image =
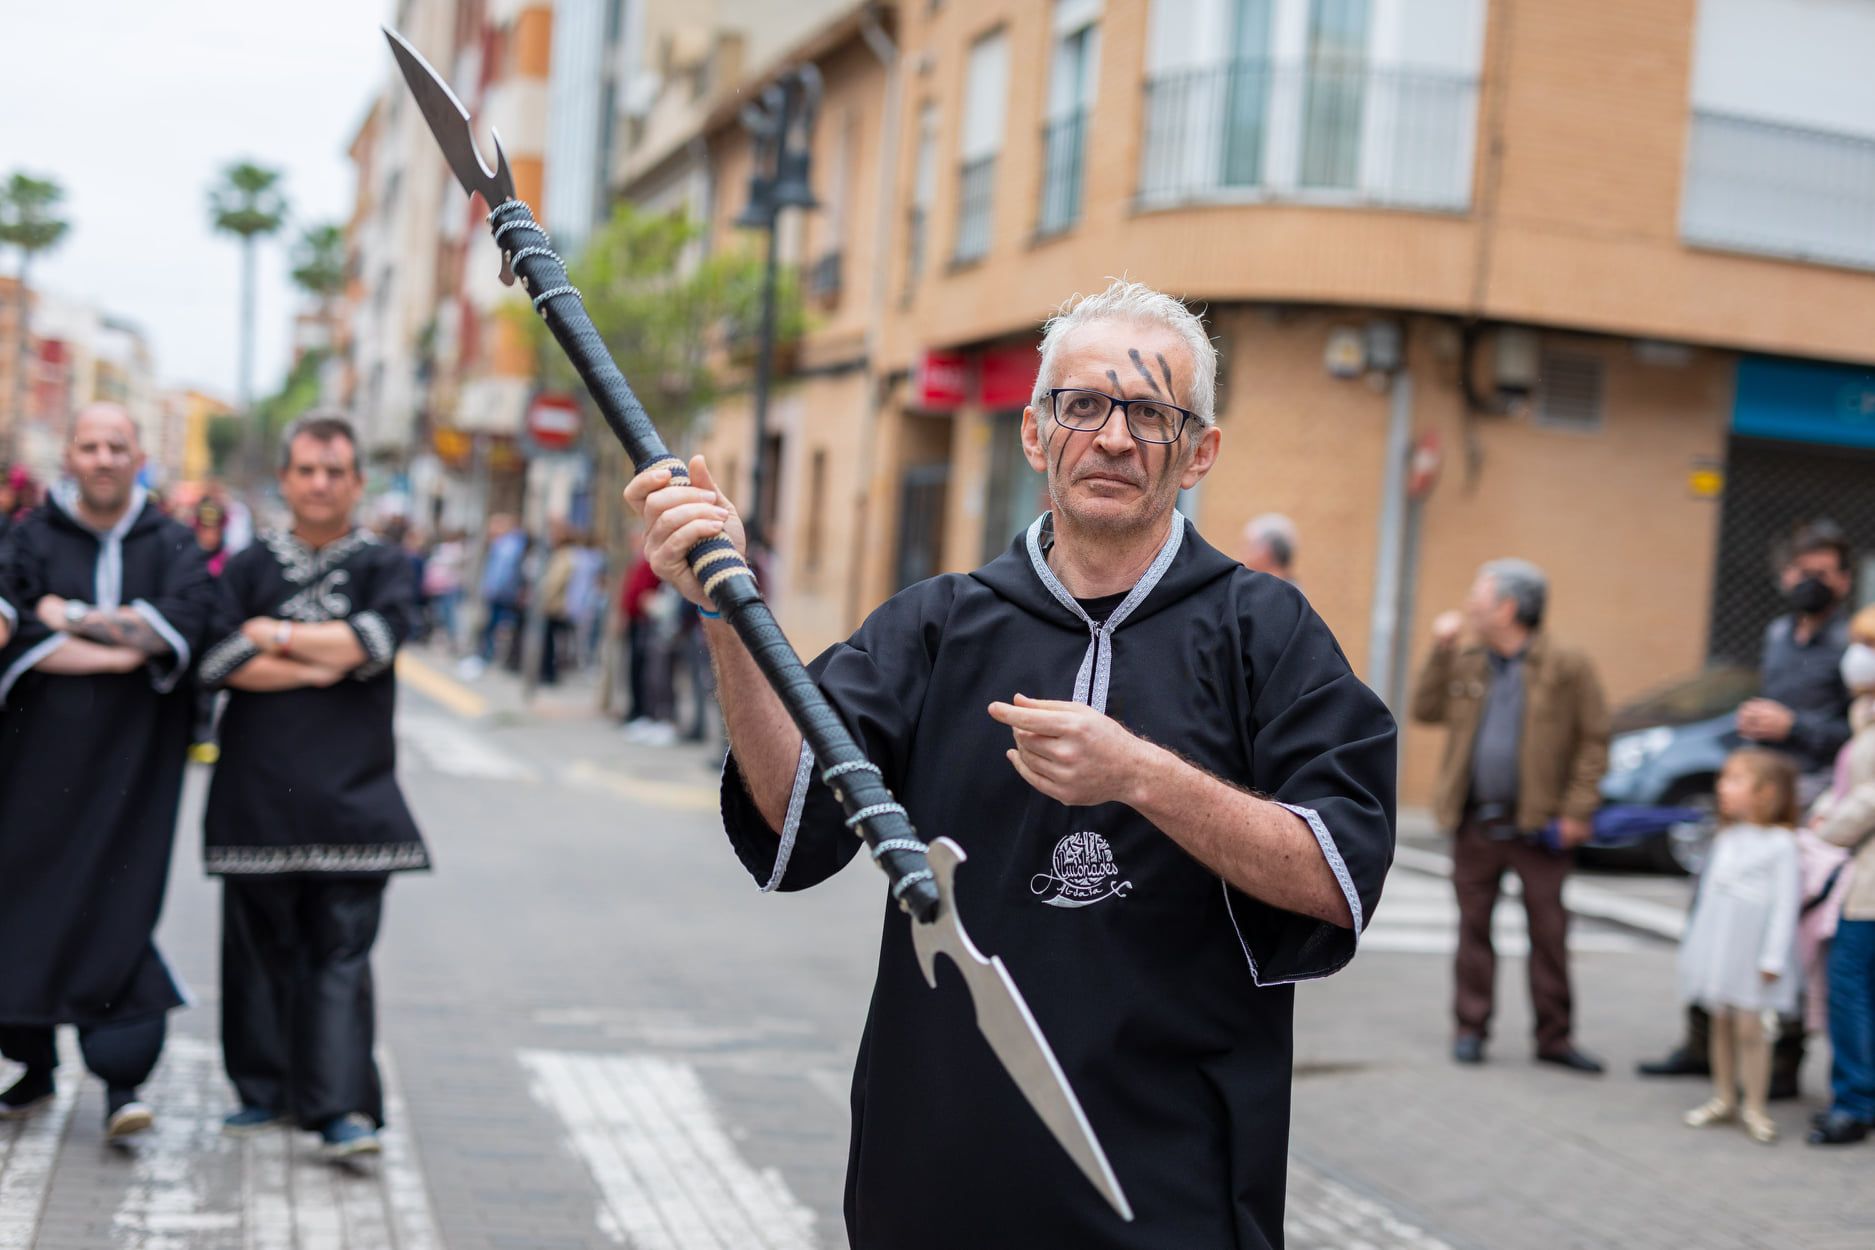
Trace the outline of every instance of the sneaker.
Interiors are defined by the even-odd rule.
[[[154,1125],[153,1113],[149,1107],[135,1098],[134,1093],[127,1099],[119,1104],[115,1098],[111,1099],[105,1122],[106,1141],[114,1142],[149,1131]]]
[[[456,667],[457,676],[462,679],[472,681],[479,680],[486,670],[487,665],[479,656],[472,655],[461,658]]]
[[[247,1106],[225,1117],[222,1123],[222,1132],[226,1135],[235,1137],[252,1136],[275,1129],[289,1126],[291,1121],[288,1116],[264,1107]]]
[[[675,725],[668,722],[655,722],[647,727],[638,741],[645,745],[656,746],[668,746],[677,742],[677,730]]]
[[[374,1124],[369,1118],[359,1113],[349,1113],[330,1120],[321,1131],[323,1155],[329,1159],[340,1159],[381,1152],[381,1146]]]
[[[25,1118],[35,1113],[54,1098],[56,1091],[53,1070],[28,1068],[13,1085],[0,1094],[0,1121]]]

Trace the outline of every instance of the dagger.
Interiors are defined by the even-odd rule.
[[[1077,1166],[1125,1221],[1133,1213],[1094,1131],[1044,1035],[1000,958],[984,956],[970,939],[957,912],[954,876],[965,852],[951,839],[919,840],[906,813],[826,700],[779,628],[746,563],[726,535],[698,542],[685,556],[705,592],[751,653],[821,765],[821,775],[846,813],[846,825],[867,843],[873,860],[889,878],[891,896],[910,917],[914,947],[924,978],[935,988],[937,954],[951,958],[969,991],[980,1031],[1031,1107]],[[688,482],[687,465],[667,448],[605,346],[545,232],[526,203],[514,197],[513,178],[497,135],[492,135],[497,164],[490,170],[477,148],[469,115],[445,81],[401,35],[384,27],[398,67],[452,172],[467,194],[483,198],[508,285],[518,278],[640,474],[654,467],[668,469],[674,483]]]

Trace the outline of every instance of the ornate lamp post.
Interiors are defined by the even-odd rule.
[[[781,211],[789,207],[810,209],[818,206],[810,187],[810,144],[822,88],[820,71],[810,63],[790,71],[741,111],[741,123],[754,140],[748,204],[736,220],[737,226],[767,231],[766,254],[753,400],[754,450],[750,509],[745,521],[751,549],[766,537],[762,532],[767,502],[766,421],[776,333],[777,229]]]

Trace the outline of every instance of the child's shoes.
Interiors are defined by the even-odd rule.
[[[1769,1116],[1759,1112],[1746,1110],[1741,1117],[1747,1134],[1756,1142],[1763,1144],[1771,1144],[1776,1141],[1778,1134],[1775,1124]]]
[[[1737,1115],[1737,1105],[1716,1097],[1686,1113],[1683,1118],[1684,1122],[1688,1127],[1700,1128],[1733,1122]]]

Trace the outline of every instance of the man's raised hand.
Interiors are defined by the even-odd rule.
[[[1132,802],[1151,770],[1150,754],[1160,750],[1127,730],[1116,720],[1081,703],[1035,699],[1018,693],[1010,703],[998,702],[988,705],[990,717],[1011,728],[1016,745],[1005,754],[1024,780],[1040,792],[1069,806],[1090,806],[1113,801]]]
[[[699,542],[726,533],[740,554],[747,558],[743,523],[733,504],[718,489],[701,454],[690,459],[690,482],[673,484],[670,470],[658,467],[635,476],[624,491],[625,503],[646,520],[645,555],[655,573],[692,603],[708,610],[715,610],[685,559],[686,553]]]

